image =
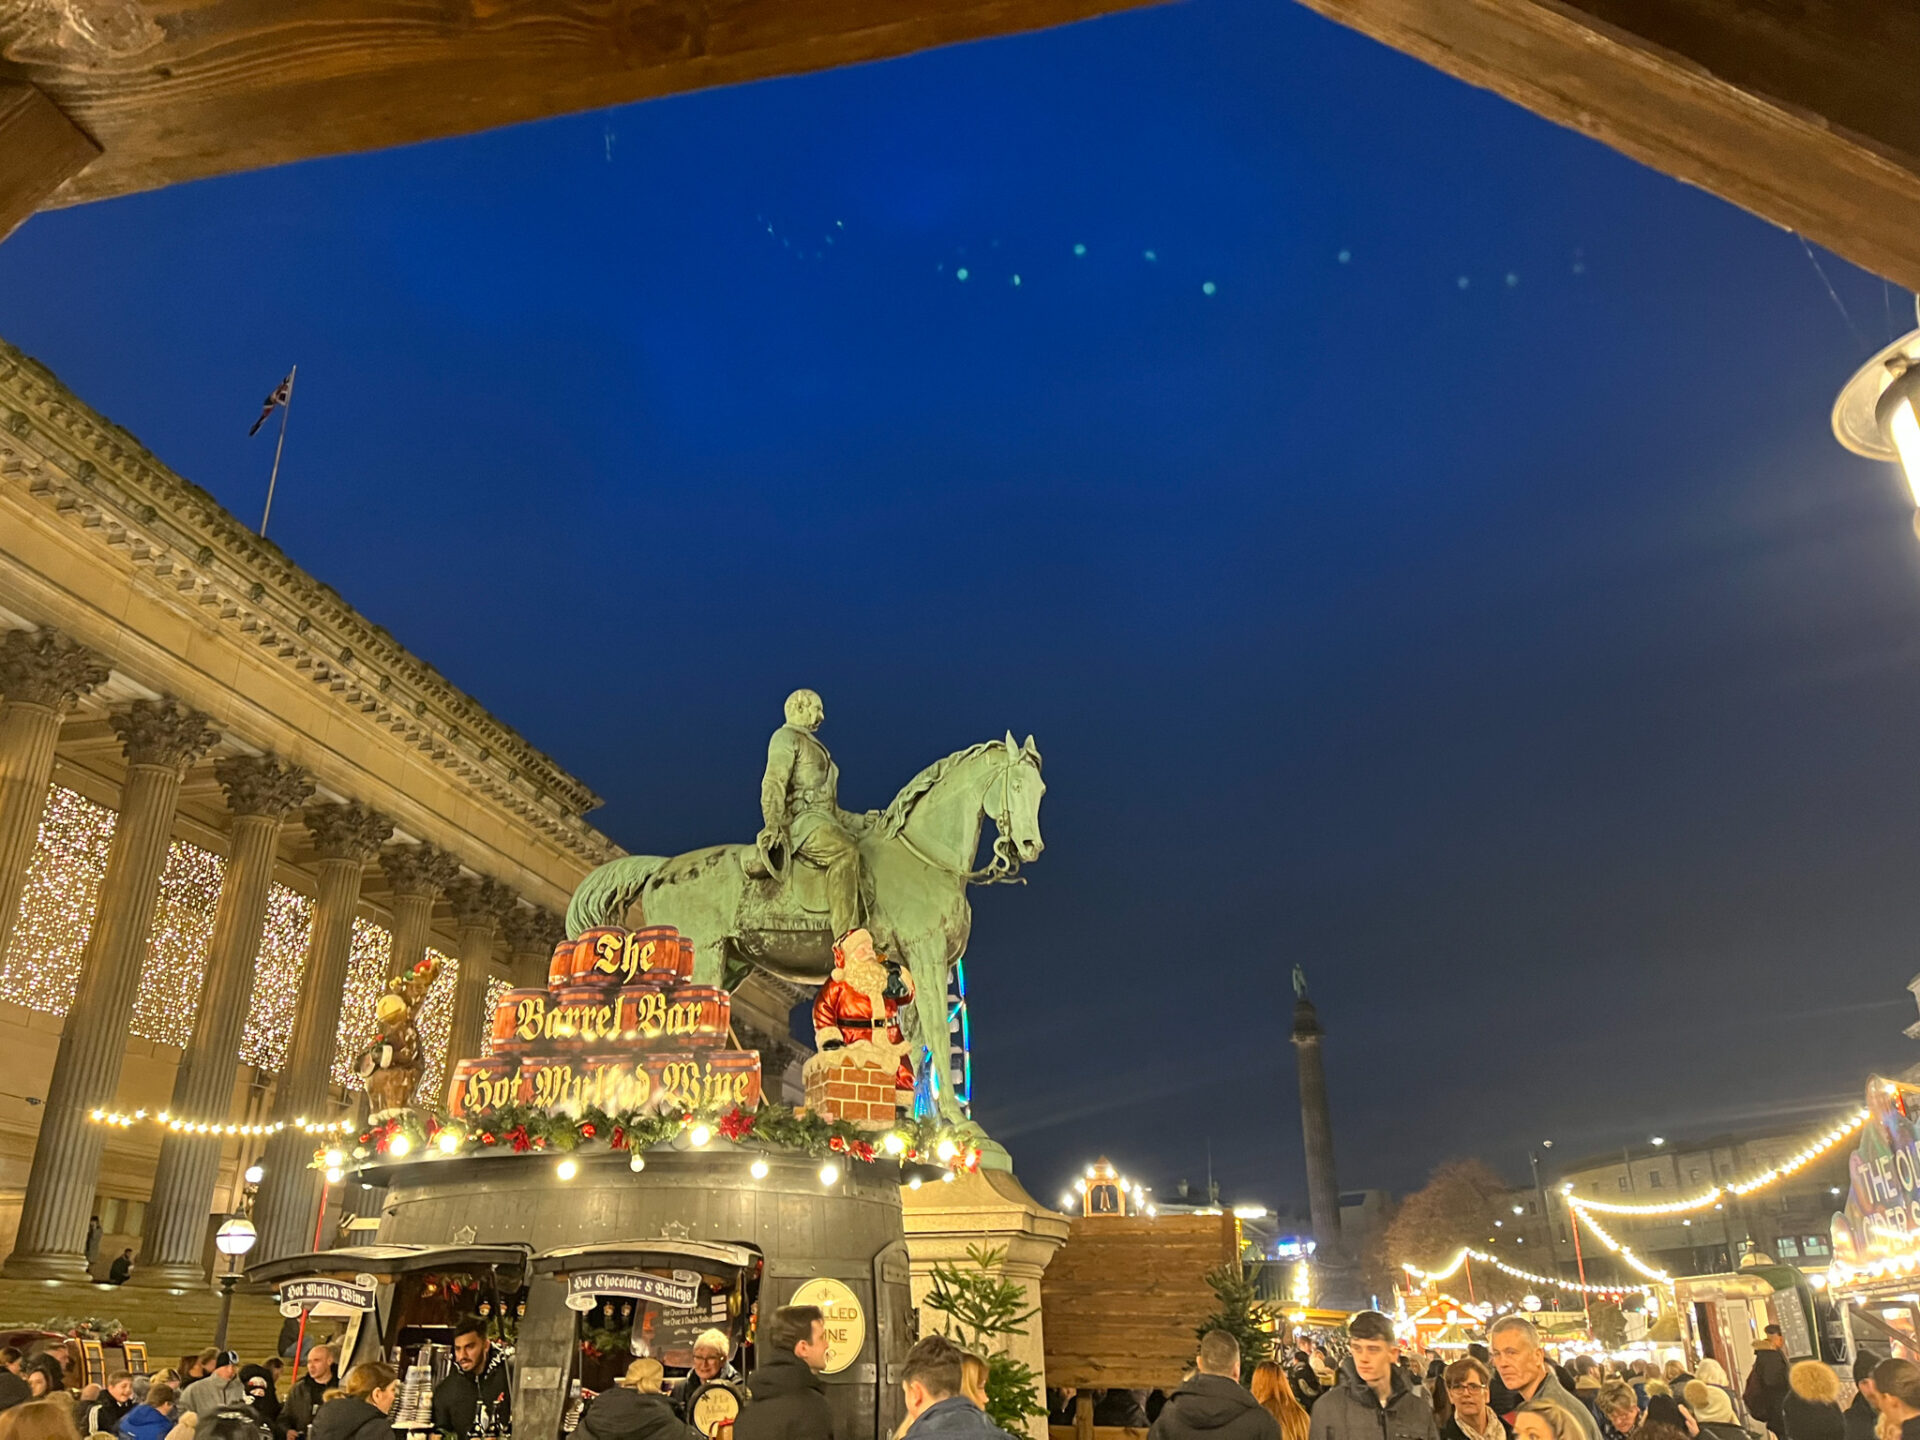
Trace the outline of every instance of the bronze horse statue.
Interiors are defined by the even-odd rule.
[[[906,966],[915,988],[907,1037],[944,1071],[949,1042],[947,988],[952,967],[965,952],[972,922],[967,886],[1011,881],[1043,851],[1038,812],[1045,789],[1039,754],[1030,735],[1022,746],[1008,733],[1003,740],[980,743],[936,761],[909,782],[883,811],[842,816],[859,843],[866,924],[881,952]],[[821,871],[796,858],[783,877],[754,878],[758,851],[754,845],[720,845],[672,857],[627,856],[598,867],[581,882],[567,910],[568,936],[601,926],[671,925],[694,942],[696,984],[732,983],[752,965],[791,981],[817,985],[832,973],[833,943]],[[964,1120],[947,1084],[937,1086],[941,1117],[954,1124]],[[982,828],[991,819],[997,830],[989,863],[976,869]]]

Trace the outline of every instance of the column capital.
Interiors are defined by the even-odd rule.
[[[309,774],[301,767],[285,764],[271,754],[260,756],[236,756],[224,758],[215,763],[213,772],[226,793],[229,812],[236,816],[261,815],[281,819],[304,804],[315,793]]]
[[[491,878],[460,878],[448,886],[445,893],[452,909],[456,926],[460,928],[486,929],[491,932],[514,901],[512,891]]]
[[[48,626],[32,630],[15,630],[0,636],[0,695],[7,700],[41,705],[58,710],[69,708],[83,695],[105,681],[110,671],[98,656]]]
[[[394,894],[435,897],[442,892],[459,876],[459,863],[455,857],[429,843],[392,845],[381,853],[380,862]]]
[[[303,818],[321,859],[351,860],[363,864],[374,857],[393,831],[392,822],[358,802],[330,803],[308,807]]]
[[[110,715],[110,722],[119,736],[130,764],[183,771],[220,740],[205,715],[167,696],[159,700],[137,700]]]
[[[538,955],[545,958],[564,935],[564,925],[553,913],[543,908],[532,908],[516,904],[505,913],[503,928],[510,952],[514,955]]]

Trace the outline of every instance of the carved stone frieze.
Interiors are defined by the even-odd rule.
[[[0,638],[0,698],[64,710],[108,678],[108,668],[98,656],[47,626],[32,630],[10,631]]]
[[[446,894],[457,928],[494,929],[514,902],[513,892],[493,879],[468,877],[456,881],[447,887]]]
[[[395,895],[438,897],[459,875],[459,862],[454,856],[428,843],[393,845],[381,853],[381,866]]]
[[[564,925],[558,917],[546,909],[517,905],[508,911],[503,922],[503,929],[510,953],[516,956],[549,954],[565,934]]]

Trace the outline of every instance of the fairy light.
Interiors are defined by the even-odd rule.
[[[1428,1271],[1411,1264],[1403,1264],[1403,1269],[1422,1282],[1436,1285],[1445,1282],[1460,1270],[1469,1259],[1489,1265],[1514,1278],[1535,1284],[1556,1287],[1567,1292],[1603,1295],[1612,1295],[1627,1292],[1654,1293],[1651,1286],[1585,1284],[1567,1281],[1527,1271],[1509,1264],[1497,1256],[1464,1246],[1443,1270]]]
[[[1591,1212],[1633,1216],[1672,1215],[1706,1210],[1729,1194],[1742,1197],[1789,1177],[1857,1133],[1868,1117],[1868,1112],[1863,1108],[1844,1118],[1790,1157],[1755,1175],[1711,1187],[1697,1195],[1670,1202],[1650,1204],[1623,1204],[1595,1199],[1569,1197],[1569,1202]]]
[[[357,916],[353,922],[351,947],[338,1021],[332,1080],[352,1092],[365,1088],[354,1068],[355,1060],[379,1029],[374,1013],[377,999],[384,990],[390,974],[391,934],[385,929]]]
[[[34,852],[28,864],[20,905],[0,973],[0,998],[31,1009],[64,1016],[72,1002],[117,814],[63,787],[52,785],[42,814]]]
[[[295,1006],[310,944],[315,905],[313,898],[277,883],[270,888],[264,930],[254,966],[253,988],[240,1048],[241,1061],[275,1075],[283,1069],[293,1029]]]
[[[481,1044],[481,1057],[490,1057],[493,1053],[492,1018],[502,998],[513,986],[511,981],[504,978],[496,977],[488,982],[482,1014],[485,1028]]]
[[[1631,1268],[1646,1278],[1661,1282],[1668,1282],[1670,1278],[1665,1271],[1649,1266],[1636,1255],[1631,1248],[1614,1238],[1587,1210],[1583,1201],[1570,1196],[1568,1200],[1569,1207],[1609,1251],[1618,1255]]]
[[[192,1038],[226,863],[224,858],[184,841],[172,841],[160,883],[130,1024],[134,1036],[184,1049]]]

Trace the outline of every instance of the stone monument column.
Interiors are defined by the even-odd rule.
[[[509,955],[509,978],[516,987],[545,988],[553,949],[564,936],[564,925],[548,910],[516,905],[506,915],[503,924]]]
[[[90,1110],[112,1104],[119,1081],[129,1023],[185,769],[218,739],[204,716],[169,700],[139,701],[111,718],[127,752],[128,766],[115,828],[74,1001],[67,1015],[38,1134],[14,1250],[3,1269],[12,1278],[86,1280],[85,1239],[95,1194],[105,1133],[88,1119]]]
[[[291,1123],[297,1119],[326,1120],[330,1080],[363,870],[392,832],[391,822],[357,803],[332,803],[309,808],[305,819],[319,855],[317,897],[308,957],[301,983],[286,1064],[277,1084],[274,1115],[289,1126],[270,1139],[263,1161],[266,1173],[254,1207],[259,1240],[253,1263],[311,1249],[317,1203],[322,1199],[321,1176],[308,1167],[317,1142]]]
[[[510,891],[491,879],[463,879],[448,889],[448,897],[454,914],[459,965],[445,1062],[449,1075],[455,1062],[478,1055],[489,1017],[485,1013],[485,998],[490,980],[496,928],[503,913],[514,902]]]
[[[391,974],[406,975],[425,956],[435,902],[460,873],[457,859],[429,843],[394,845],[382,852],[381,863],[392,892],[392,933]]]
[[[64,715],[81,696],[106,680],[108,671],[95,655],[48,628],[32,631],[13,631],[0,638],[0,789],[0,957],[4,956],[19,907],[50,783],[57,739]]]
[[[313,787],[304,771],[269,756],[224,758],[214,766],[233,815],[228,857],[193,1034],[177,1074],[170,1107],[173,1115],[196,1120],[226,1121],[232,1100],[240,1040],[247,1016],[282,822],[311,796]],[[147,1214],[141,1260],[132,1277],[133,1285],[174,1289],[203,1287],[209,1278],[201,1260],[224,1139],[170,1132],[163,1140]]]

